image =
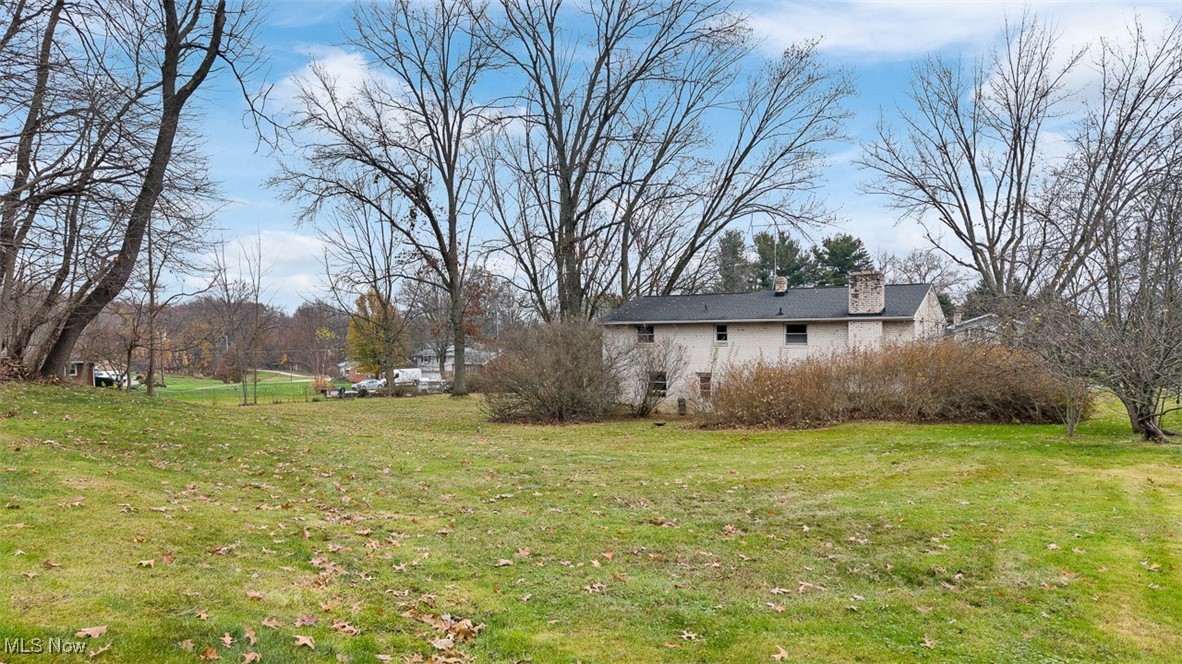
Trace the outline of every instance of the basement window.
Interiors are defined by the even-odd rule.
[[[785,341],[786,345],[808,345],[807,325],[801,324],[787,324],[785,327]]]
[[[649,372],[648,390],[652,394],[663,398],[667,396],[667,372],[663,371],[658,371],[654,372]]]
[[[655,339],[654,325],[636,325],[637,333],[637,343],[654,343]]]
[[[715,325],[715,337],[716,343],[726,343],[728,340],[728,329],[727,325]]]
[[[698,373],[699,391],[701,398],[707,400],[711,398],[712,394],[712,373]]]

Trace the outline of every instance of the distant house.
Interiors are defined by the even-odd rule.
[[[498,355],[498,351],[465,347],[464,362],[467,373],[472,374],[476,373],[486,364]],[[425,372],[434,374],[439,372],[440,364],[437,350],[425,347],[410,358]],[[447,379],[454,377],[455,365],[454,346],[448,346],[443,367],[442,378]]]
[[[987,341],[997,338],[1000,324],[1000,317],[994,313],[987,313],[969,319],[953,323],[947,327],[947,335],[959,340],[970,341]]]
[[[89,386],[95,386],[95,364],[94,362],[77,359],[72,359],[69,363],[67,374],[69,380],[78,384]]]
[[[648,377],[648,385],[630,385],[635,395],[646,389],[656,390],[666,397],[699,396],[708,398],[716,382],[728,368],[758,360],[772,362],[790,361],[817,355],[833,355],[856,347],[866,348],[941,336],[945,319],[932,284],[886,284],[882,273],[868,271],[851,274],[849,287],[788,288],[784,279],[778,277],[775,289],[748,293],[685,295],[635,298],[616,309],[603,320],[605,344],[655,345],[664,341],[679,346],[686,366],[677,384],[670,384],[671,377],[659,370]]]
[[[378,378],[377,374],[363,371],[360,367],[360,363],[353,361],[345,361],[337,364],[340,377],[349,382],[353,383],[372,378]]]

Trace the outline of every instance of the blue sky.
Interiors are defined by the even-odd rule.
[[[849,69],[858,93],[849,103],[852,116],[846,127],[852,141],[835,147],[819,193],[840,216],[840,229],[861,236],[873,254],[880,251],[900,252],[926,245],[916,223],[902,220],[879,199],[859,192],[858,185],[868,177],[853,165],[863,142],[871,139],[881,114],[889,122],[897,105],[903,103],[912,67],[930,53],[976,59],[998,39],[1005,15],[1018,16],[1027,5],[1057,27],[1064,50],[1106,37],[1119,39],[1135,12],[1152,31],[1180,13],[1180,2],[1021,2],[921,1],[788,2],[783,0],[737,0],[736,8],[748,15],[765,51],[772,55],[797,40],[820,37],[822,54],[829,63]],[[295,225],[299,207],[283,201],[263,183],[276,170],[273,157],[258,149],[251,129],[243,125],[243,103],[226,76],[205,92],[203,125],[213,173],[230,203],[218,213],[217,224],[231,244],[226,253],[232,259],[238,252],[235,241],[252,247],[255,235],[262,234],[267,293],[272,303],[289,310],[317,295],[322,280],[315,228]],[[281,101],[284,83],[315,59],[323,60],[342,76],[359,75],[364,65],[357,56],[341,46],[352,3],[341,0],[270,0],[258,37],[269,56],[265,80],[277,85]]]

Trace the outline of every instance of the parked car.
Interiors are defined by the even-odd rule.
[[[358,393],[358,394],[363,395],[386,386],[386,379],[367,379],[353,384],[350,388]]]

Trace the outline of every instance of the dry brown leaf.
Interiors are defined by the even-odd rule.
[[[262,620],[261,624],[266,627],[274,629],[279,629],[281,626],[281,624],[276,618],[270,617]]]
[[[454,647],[455,643],[453,638],[449,636],[445,636],[435,639],[432,643],[433,647],[439,650],[450,650]]]
[[[251,590],[246,591],[246,596],[249,600],[256,601],[261,601],[263,598],[262,592]]]
[[[929,636],[925,635],[922,640],[921,645],[927,648],[931,649],[935,647],[936,643],[935,641],[929,638]]]
[[[305,646],[313,650],[315,647],[314,641],[312,637],[300,635],[296,635],[294,645],[296,647]]]
[[[180,647],[187,652],[192,652],[195,646],[192,639],[186,639],[178,643],[179,647]]]
[[[221,658],[218,652],[214,647],[210,646],[206,646],[199,657],[201,660],[208,661],[217,660]]]
[[[155,561],[153,558],[148,560],[142,560],[137,563],[138,568],[139,567],[145,568],[150,567],[154,567]]]
[[[107,632],[107,625],[98,626],[85,628],[79,630],[75,633],[75,637],[84,638],[96,638]]]
[[[492,567],[504,567],[513,565],[513,561],[506,559],[501,559],[494,563]]]
[[[220,636],[220,641],[228,647],[232,646],[234,642],[234,638],[226,631],[221,638]]]
[[[257,638],[255,630],[253,628],[247,627],[244,631],[244,638],[246,638],[250,645],[254,646],[257,642]]]
[[[248,664],[260,662],[262,661],[262,657],[259,653],[251,651],[243,654],[243,664]]]
[[[315,626],[317,623],[317,617],[313,614],[306,614],[298,617],[294,623],[295,626]]]
[[[789,657],[789,653],[782,646],[776,645],[777,652],[770,656],[772,659],[777,662],[785,660]]]

